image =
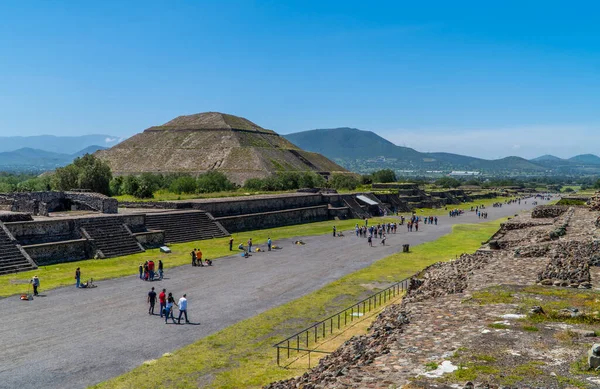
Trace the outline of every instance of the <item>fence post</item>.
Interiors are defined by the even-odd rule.
[[[297,335],[297,352],[299,352],[299,335]]]
[[[277,365],[280,366],[280,348],[278,344],[277,349]]]
[[[340,316],[338,313],[337,318],[337,325],[339,331],[340,328]]]
[[[306,345],[308,349],[309,346],[309,332],[307,329],[306,334]]]
[[[287,345],[287,356],[289,360],[290,357],[290,342],[288,338]]]

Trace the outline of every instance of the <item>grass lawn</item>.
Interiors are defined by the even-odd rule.
[[[258,388],[272,381],[291,377],[303,373],[301,368],[284,369],[276,365],[273,344],[327,316],[348,306],[368,295],[375,293],[374,284],[384,286],[407,277],[426,266],[436,262],[452,259],[464,252],[473,252],[498,229],[501,220],[486,223],[455,225],[451,233],[434,241],[413,247],[411,253],[398,253],[385,258],[366,268],[346,276],[310,294],[238,323],[159,359],[143,365],[123,375],[95,386],[99,389],[195,388],[199,387],[220,388]],[[296,231],[300,227],[292,227]]]
[[[172,254],[161,253],[157,248],[142,253],[121,257],[98,260],[86,260],[40,267],[36,270],[0,276],[0,297],[8,296],[25,292],[28,286],[22,285],[36,275],[40,278],[40,290],[46,291],[53,288],[74,284],[74,274],[77,267],[81,268],[83,281],[91,278],[98,280],[113,278],[137,274],[139,264],[151,259],[158,263],[158,259],[162,259],[166,270],[170,267],[183,265],[192,262],[189,254],[195,247],[202,250],[204,258],[213,259],[233,254],[228,249],[229,237],[170,245]],[[279,239],[331,233],[333,224],[339,229],[353,229],[356,223],[363,223],[358,218],[348,220],[328,221],[238,233],[232,235],[234,239],[234,249],[237,254],[237,245],[243,242],[245,246],[248,239],[252,237],[254,245],[266,244],[267,237],[271,237],[275,245]],[[389,218],[373,218],[368,222],[375,223],[398,220]]]

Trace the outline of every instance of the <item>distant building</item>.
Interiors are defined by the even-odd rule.
[[[476,176],[480,175],[480,172],[474,171],[453,171],[448,174],[450,176],[457,177],[472,176]]]

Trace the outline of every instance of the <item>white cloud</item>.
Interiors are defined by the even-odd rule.
[[[119,140],[117,139],[119,138],[112,138],[109,137],[105,138],[105,143],[112,143]]]

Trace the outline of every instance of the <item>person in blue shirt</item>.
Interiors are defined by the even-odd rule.
[[[272,243],[272,241],[270,237],[269,237],[267,241],[268,251],[271,251]]]

